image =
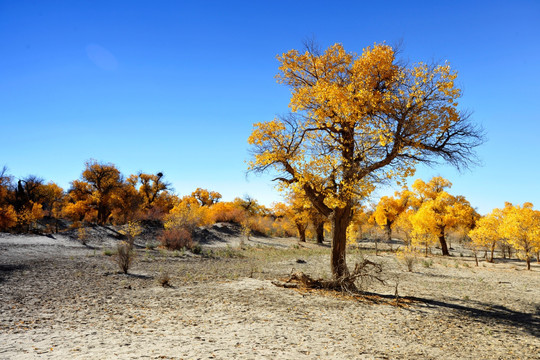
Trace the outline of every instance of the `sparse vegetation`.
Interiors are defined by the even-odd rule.
[[[115,260],[121,271],[125,274],[127,274],[130,267],[134,259],[135,254],[133,250],[131,245],[127,242],[122,241],[117,245],[115,257]]]
[[[171,228],[163,230],[160,236],[160,241],[162,246],[169,250],[179,250],[187,248],[188,249],[192,249],[194,245],[190,231],[186,229],[182,228]]]
[[[171,287],[171,277],[168,271],[161,269],[159,275],[157,279],[158,283],[163,287]]]
[[[77,230],[77,237],[81,244],[85,246],[87,245],[88,237],[89,237],[86,228],[82,227],[79,227]]]
[[[422,266],[426,268],[431,268],[433,265],[433,260],[431,259],[423,259],[422,262]]]
[[[415,269],[414,268],[418,261],[418,258],[417,253],[409,248],[400,248],[396,253],[396,257],[402,262],[406,265],[408,271],[411,272]]]

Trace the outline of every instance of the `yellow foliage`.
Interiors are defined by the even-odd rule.
[[[293,49],[277,57],[280,63],[277,81],[291,88],[290,110],[291,114],[256,124],[248,141],[253,147],[253,158],[249,165],[249,170],[261,172],[271,169],[277,170],[281,190],[301,189],[317,210],[327,217],[333,216],[335,232],[332,262],[333,275],[337,278],[347,273],[345,261],[346,228],[350,223],[356,205],[370,194],[383,178],[401,182],[413,175],[418,161],[429,161],[438,156],[455,165],[466,164],[474,154],[471,150],[482,142],[482,135],[457,108],[456,99],[460,97],[460,90],[455,85],[456,74],[448,65],[430,66],[424,64],[402,65],[396,61],[394,50],[386,44],[376,44],[363,50],[361,55],[346,51],[341,44],[336,44],[323,51],[309,46],[304,53]]]
[[[35,222],[40,219],[44,217],[44,212],[41,204],[30,201],[23,209],[18,212],[17,217],[17,221],[19,225],[25,227],[30,230]]]
[[[208,210],[209,216],[212,223],[219,222],[231,222],[235,223],[240,224],[244,221],[247,216],[247,212],[241,207],[231,202],[219,202],[211,206]]]
[[[528,269],[530,269],[530,258],[534,252],[540,251],[540,211],[533,209],[533,204],[529,203],[525,203],[521,206],[513,206],[509,203],[505,209],[505,215],[500,226],[500,234],[506,238],[507,242],[517,250],[522,252],[527,262]]]
[[[347,244],[348,246],[356,244],[358,240],[359,240],[361,236],[361,232],[358,225],[354,223],[351,223],[347,228]]]
[[[398,259],[402,262],[407,266],[408,271],[412,271],[416,262],[418,261],[418,255],[417,253],[414,249],[406,247],[404,248],[400,248],[396,253],[396,258]]]
[[[377,224],[386,230],[387,234],[387,240],[391,241],[391,234],[394,224],[398,218],[409,206],[411,201],[409,200],[414,197],[411,192],[406,187],[400,192],[396,192],[394,197],[382,196],[372,216]]]
[[[491,261],[493,261],[493,253],[496,245],[502,238],[500,229],[505,214],[503,209],[494,209],[492,212],[481,218],[476,222],[476,226],[468,234],[474,246],[482,247],[491,251]]]
[[[411,243],[411,238],[413,231],[413,226],[411,222],[411,218],[414,214],[414,210],[410,209],[405,211],[399,215],[394,223],[394,228],[398,234],[402,234],[402,239],[408,247]]]
[[[210,206],[216,203],[220,200],[222,196],[220,193],[213,191],[209,191],[205,189],[199,188],[198,188],[190,195],[195,198],[199,201],[199,202],[201,206]]]
[[[421,201],[420,209],[410,218],[413,229],[413,244],[419,241],[427,246],[435,239],[439,239],[442,249],[444,255],[447,255],[447,246],[445,238],[448,231],[454,228],[461,226],[472,228],[476,219],[476,213],[467,200],[462,196],[454,196],[447,193],[444,189],[451,186],[450,182],[440,177],[435,177],[427,184],[420,180],[418,180],[412,185]]]
[[[85,221],[90,223],[97,221],[97,210],[92,207],[89,200],[82,200],[74,203],[69,203],[65,205],[62,212],[63,216],[67,217],[73,221]]]
[[[0,230],[4,231],[16,226],[18,221],[17,213],[12,205],[7,205],[3,206],[0,206]]]
[[[143,230],[143,228],[139,222],[135,221],[129,221],[126,228],[122,230],[120,230],[120,233],[127,236],[129,244],[133,245],[133,244],[135,237],[141,234]]]
[[[212,221],[210,213],[206,207],[201,206],[195,198],[191,197],[184,197],[179,204],[176,205],[165,218],[165,222],[164,225],[165,229],[182,228],[188,229],[189,231],[193,231],[196,227],[210,224]]]

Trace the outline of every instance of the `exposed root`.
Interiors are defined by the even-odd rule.
[[[286,288],[309,289],[318,289],[331,290],[355,294],[360,293],[371,281],[376,280],[385,285],[383,273],[382,265],[371,261],[367,259],[363,259],[360,263],[356,263],[354,270],[349,274],[337,279],[328,280],[320,279],[315,279],[302,272],[295,272],[290,275],[288,279],[284,279],[284,281],[273,281],[272,283],[277,286]]]

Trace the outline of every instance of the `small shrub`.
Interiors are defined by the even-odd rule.
[[[146,241],[145,248],[148,250],[153,250],[157,247],[157,243],[152,241],[148,241],[147,243]]]
[[[180,250],[184,248],[191,249],[193,248],[193,243],[191,233],[187,230],[183,228],[171,228],[163,231],[160,237],[161,245],[170,250]]]
[[[135,221],[130,221],[127,225],[125,229],[121,230],[120,233],[124,235],[128,238],[128,243],[131,245],[135,244],[134,243],[135,237],[141,234],[143,230],[143,229],[140,223]]]
[[[250,235],[252,234],[252,230],[249,221],[248,223],[247,221],[242,223],[242,234],[248,242],[250,239]],[[242,248],[243,244],[244,238],[241,238],[241,245],[240,245]]]
[[[212,215],[212,222],[230,222],[240,224],[245,220],[246,216],[246,210],[237,207],[231,203],[224,203],[220,202],[211,206]]]
[[[241,251],[237,249],[232,248],[230,245],[227,245],[226,248],[218,249],[214,251],[212,251],[209,255],[210,257],[231,258],[240,258],[244,257]]]
[[[172,286],[170,282],[171,280],[170,274],[166,271],[162,269],[157,279],[159,284],[163,287],[170,287]]]
[[[126,275],[133,261],[134,257],[134,253],[129,243],[122,241],[117,246],[117,251],[115,259],[122,272]]]
[[[103,251],[103,255],[107,256],[111,256],[115,255],[115,252],[111,249],[104,249]]]
[[[81,241],[82,245],[86,246],[87,245],[88,237],[88,233],[85,228],[81,227],[79,227],[77,232],[77,236],[80,241]]]
[[[151,262],[155,260],[155,256],[150,253],[149,252],[147,249],[144,255],[144,260],[147,262]]]
[[[191,252],[194,254],[200,254],[202,253],[202,249],[201,244],[200,246],[197,242],[197,244],[194,244],[191,248]]]
[[[396,254],[397,258],[403,262],[406,266],[408,271],[411,272],[413,271],[414,267],[418,261],[417,255],[413,250],[406,248],[405,249],[401,249],[396,252]]]
[[[433,266],[433,260],[431,259],[427,259],[429,260],[424,260],[423,259],[422,264],[425,268],[429,268]]]
[[[173,254],[171,255],[174,257],[182,257],[184,254],[184,250],[182,249],[183,250],[178,251],[180,250],[174,250]]]

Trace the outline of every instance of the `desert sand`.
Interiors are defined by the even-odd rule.
[[[510,260],[474,265],[474,259],[462,253],[446,258],[436,256],[422,259],[412,273],[390,253],[368,254],[369,258],[384,264],[388,284],[371,283],[364,297],[343,296],[337,293],[283,288],[272,285],[272,280],[284,278],[293,271],[303,271],[314,276],[329,276],[328,245],[298,244],[295,239],[277,239],[253,237],[243,245],[249,249],[240,257],[238,236],[207,237],[204,248],[213,250],[212,256],[144,249],[142,242],[135,261],[127,275],[120,273],[112,257],[104,255],[104,249],[112,248],[117,240],[109,235],[85,245],[66,235],[41,236],[0,234],[0,359],[335,359],[540,359],[540,265],[534,262],[531,271],[525,271],[524,261]],[[170,277],[170,287],[162,287],[159,281],[167,273]],[[352,251],[348,264],[353,264],[358,252]]]

